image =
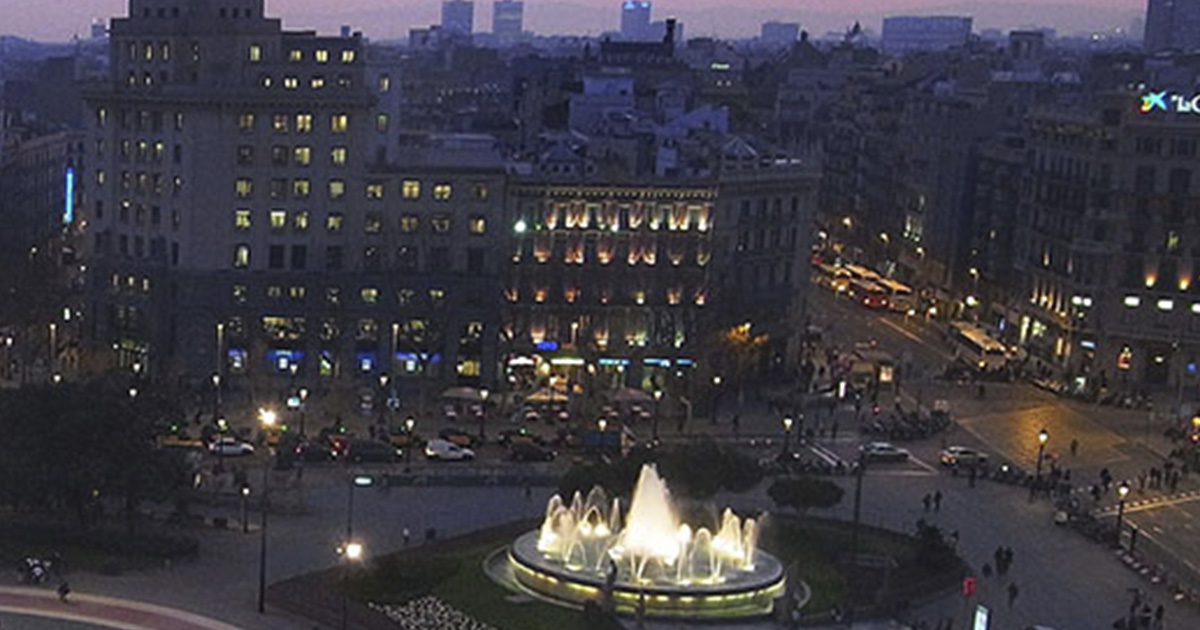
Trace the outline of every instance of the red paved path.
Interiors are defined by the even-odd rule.
[[[71,594],[67,603],[60,602],[55,591],[21,588],[0,587],[0,612],[85,622],[119,630],[242,630],[234,626],[187,612],[139,602],[79,594]]]

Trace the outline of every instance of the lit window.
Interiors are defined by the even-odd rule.
[[[308,133],[312,132],[313,126],[313,116],[310,114],[297,114],[295,118],[296,133]]]
[[[250,263],[250,246],[245,244],[240,244],[235,247],[233,262],[233,266],[236,268],[247,268]]]
[[[428,292],[430,300],[433,306],[440,306],[446,300],[446,290],[439,288],[431,288]]]
[[[232,296],[235,302],[240,304],[246,302],[248,298],[248,286],[239,284],[232,287]]]
[[[469,219],[469,231],[473,234],[481,235],[486,233],[486,219],[482,216],[474,216]]]
[[[376,116],[376,126],[377,132],[382,133],[387,132],[389,123],[389,118],[387,114],[381,113]]]
[[[264,74],[260,76],[260,80],[262,87],[268,89],[272,86],[273,82],[272,76],[268,74]]]
[[[273,115],[272,124],[272,130],[278,133],[287,133],[289,126],[289,121],[288,116],[280,114]]]
[[[237,209],[235,212],[235,218],[234,223],[236,229],[243,230],[247,230],[251,228],[252,224],[251,211],[248,209]]]
[[[326,225],[327,230],[331,232],[336,232],[342,230],[344,223],[344,216],[340,213],[330,213],[327,218]]]
[[[1133,295],[1126,295],[1123,301],[1124,305],[1129,308],[1136,308],[1140,306],[1141,300],[1139,296]]]
[[[289,60],[293,62],[303,61],[303,51],[299,49],[292,49],[289,54]]]
[[[319,49],[315,51],[314,57],[317,63],[327,63],[329,59],[329,55],[328,50],[323,49]]]
[[[346,147],[335,147],[331,149],[331,161],[333,165],[338,166],[344,165],[347,160],[347,151]]]
[[[361,290],[360,295],[364,304],[376,304],[378,301],[379,292],[377,288],[371,287],[366,287]]]
[[[301,300],[305,299],[307,291],[305,286],[290,286],[289,289],[289,296],[294,300]]]
[[[273,230],[281,230],[285,228],[287,224],[287,215],[286,211],[277,209],[271,211],[269,215],[270,221],[270,228]]]
[[[342,50],[342,63],[347,64],[353,63],[356,57],[356,53],[353,49]]]
[[[451,227],[451,217],[447,214],[438,214],[432,218],[431,223],[433,230],[438,233],[446,233],[450,231]]]
[[[1165,244],[1167,251],[1174,251],[1178,249],[1180,245],[1180,236],[1178,232],[1172,230],[1168,232]]]
[[[391,86],[391,79],[389,75],[380,75],[378,83],[378,88],[380,93],[389,93]]]
[[[300,178],[292,181],[293,191],[293,196],[297,198],[306,198],[310,196],[311,192],[311,183],[310,179]]]
[[[308,166],[311,162],[311,157],[312,149],[308,146],[296,146],[293,151],[293,157],[295,164],[303,166]]]
[[[278,299],[282,298],[283,293],[282,286],[273,285],[268,287],[266,293],[267,297],[271,299]]]
[[[402,195],[404,199],[419,199],[421,188],[420,180],[404,180],[402,183]]]
[[[249,198],[253,192],[253,183],[251,179],[247,178],[238,178],[235,185],[236,193],[238,198]]]
[[[310,85],[311,89],[316,90],[322,89],[325,85],[325,81],[323,76],[313,76],[310,81]]]
[[[255,63],[262,61],[262,47],[258,45],[250,45],[248,53],[248,58],[250,62]]]
[[[1174,301],[1170,299],[1159,299],[1156,304],[1158,310],[1166,312],[1171,312],[1174,308]]]
[[[241,113],[238,118],[238,126],[240,131],[247,132],[252,132],[254,129],[255,117],[253,113]]]
[[[479,200],[486,200],[489,195],[489,188],[487,184],[481,183],[476,183],[474,187],[475,198]]]
[[[367,199],[376,200],[384,199],[384,184],[381,182],[369,182],[366,186],[365,193]]]
[[[342,199],[345,195],[345,183],[343,180],[335,179],[329,181],[328,184],[329,197],[333,200],[337,200]]]
[[[309,215],[308,211],[298,211],[293,213],[293,228],[298,231],[303,231],[307,230],[309,223]]]
[[[336,287],[328,287],[326,290],[326,301],[331,304],[340,304],[340,288]]]
[[[293,90],[298,88],[298,78],[295,76],[285,76],[283,82],[284,88],[286,89]]]
[[[445,183],[434,184],[433,191],[433,198],[438,201],[447,201],[451,199],[452,195],[452,188],[450,184]]]
[[[411,233],[416,232],[419,228],[420,220],[418,215],[412,214],[405,214],[400,219],[400,228],[403,233]]]
[[[348,124],[349,116],[346,114],[332,114],[330,120],[331,133],[346,133],[348,129]]]

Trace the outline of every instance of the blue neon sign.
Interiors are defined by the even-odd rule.
[[[72,167],[67,167],[65,174],[65,196],[63,217],[63,224],[68,225],[72,224],[74,216],[75,173]]]

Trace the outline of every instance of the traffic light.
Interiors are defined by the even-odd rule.
[[[962,584],[962,592],[964,597],[968,598],[974,595],[977,589],[977,581],[975,577],[964,577]]]

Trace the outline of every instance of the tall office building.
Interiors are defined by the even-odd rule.
[[[468,0],[445,0],[442,5],[441,26],[443,31],[463,35],[471,35],[473,31],[474,3]]]
[[[651,16],[651,2],[644,0],[627,0],[622,4],[621,31],[622,38],[628,41],[641,41],[651,38],[650,20]]]
[[[1158,52],[1167,50],[1190,51],[1200,49],[1200,0],[1149,0],[1146,13],[1144,47],[1149,52]]]
[[[493,34],[500,39],[510,41],[519,37],[523,31],[523,16],[524,2],[520,0],[497,0],[493,5]]]
[[[799,35],[800,27],[798,23],[791,23],[785,22],[771,21],[762,24],[760,37],[763,43],[773,45],[785,45],[789,46],[797,41]]]
[[[883,19],[882,48],[885,53],[898,54],[914,50],[936,51],[948,49],[965,45],[969,39],[973,21],[971,17],[948,16],[896,16]]]

